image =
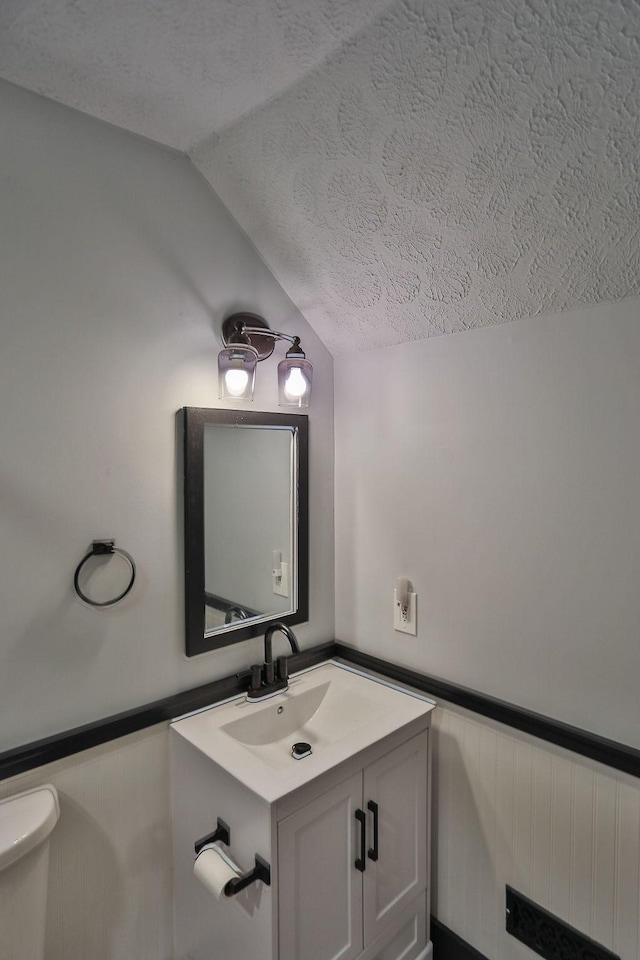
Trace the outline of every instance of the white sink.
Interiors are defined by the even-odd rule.
[[[248,702],[244,695],[173,722],[172,728],[229,773],[267,801],[272,802],[400,728],[428,714],[434,707],[434,702],[415,692],[392,686],[379,679],[332,661],[292,677],[287,691],[261,703]],[[292,756],[292,744],[303,741],[311,745],[311,755],[299,760]]]
[[[268,704],[262,704],[248,714],[225,724],[221,729],[230,737],[248,746],[264,746],[292,736],[309,724],[315,717],[320,707],[324,705],[331,687],[330,680],[306,690],[298,690],[294,687],[277,697],[277,706],[272,699]]]

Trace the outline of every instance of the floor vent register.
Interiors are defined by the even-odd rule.
[[[519,893],[507,885],[506,890],[506,930],[512,935],[546,960],[621,960],[616,955],[578,931]]]

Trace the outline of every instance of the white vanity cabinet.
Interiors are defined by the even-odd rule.
[[[262,706],[248,704],[241,699],[174,722],[171,729],[172,800],[174,863],[175,960],[424,960],[431,955],[428,914],[430,771],[430,713],[434,705],[373,681],[351,676],[335,667],[323,666],[292,683],[290,692]],[[271,865],[271,885],[257,881],[232,898],[217,899],[194,874],[194,844],[215,829],[219,817],[232,829],[227,852],[244,871],[253,868],[256,854]],[[289,722],[293,742],[306,738],[313,743],[313,754],[301,760],[292,760],[289,733],[280,741],[273,737]],[[354,709],[369,709],[370,702],[376,708],[371,721],[347,728]],[[300,723],[298,714],[309,695],[307,719]],[[350,714],[340,713],[348,693]]]
[[[425,916],[427,877],[428,823],[428,734],[426,730],[360,770],[278,822],[277,835],[279,873],[278,894],[279,960],[352,960],[362,957],[390,960],[418,957],[426,945]],[[384,949],[407,926],[415,933],[415,952],[406,951],[412,940],[401,939],[399,954]]]

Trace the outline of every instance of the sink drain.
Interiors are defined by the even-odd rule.
[[[293,758],[298,760],[308,756],[312,753],[311,744],[304,742],[298,742],[293,744],[291,752]]]

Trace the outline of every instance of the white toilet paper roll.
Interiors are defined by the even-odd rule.
[[[225,900],[224,889],[229,880],[236,878],[240,875],[234,864],[216,844],[204,849],[198,856],[194,863],[194,874],[201,883],[219,900]]]

